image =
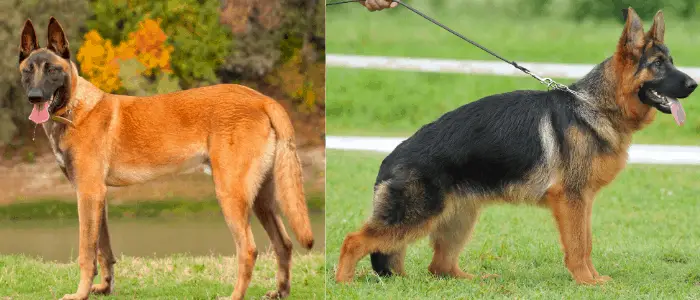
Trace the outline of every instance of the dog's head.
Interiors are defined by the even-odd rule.
[[[685,115],[678,99],[687,97],[697,88],[697,83],[689,76],[676,68],[668,47],[664,43],[665,25],[662,10],[655,15],[653,24],[646,34],[643,30],[642,21],[633,9],[623,10],[623,15],[626,20],[625,27],[618,44],[616,59],[623,67],[616,70],[620,75],[621,80],[624,84],[624,93],[631,93],[636,95],[641,104],[653,107],[666,114],[672,113],[679,126],[684,121]]]
[[[48,29],[48,43],[46,48],[40,48],[31,19],[26,21],[21,35],[19,57],[19,69],[21,73],[21,82],[30,102],[33,106],[29,119],[38,124],[48,121],[51,115],[67,105],[70,98],[72,83],[77,75],[73,74],[73,68],[70,59],[70,53],[67,40],[61,26],[56,19],[52,17],[49,22]]]

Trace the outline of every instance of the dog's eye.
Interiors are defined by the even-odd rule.
[[[658,59],[654,61],[654,66],[659,67],[663,64],[663,61],[660,59]]]

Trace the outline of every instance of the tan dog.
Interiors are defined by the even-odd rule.
[[[21,35],[20,58],[21,81],[34,108],[29,118],[44,128],[61,169],[76,188],[79,214],[79,261],[81,277],[76,294],[65,295],[62,299],[87,299],[90,293],[109,294],[113,286],[113,267],[115,260],[111,249],[107,223],[105,196],[107,186],[122,186],[143,182],[165,174],[203,164],[211,168],[217,196],[227,223],[236,240],[238,263],[238,276],[232,299],[242,299],[249,284],[257,254],[249,222],[252,211],[258,217],[270,237],[278,259],[277,289],[267,294],[272,297],[286,297],[290,289],[291,242],[276,209],[276,198],[289,220],[296,237],[305,248],[312,248],[313,240],[302,183],[300,163],[296,151],[293,127],[284,109],[275,101],[249,88],[237,85],[217,85],[150,97],[133,97],[105,93],[78,75],[75,65],[71,62],[67,39],[59,23],[52,17],[48,27],[48,47],[39,48],[32,22],[27,20]],[[101,264],[102,283],[92,285],[97,272],[96,260]]]

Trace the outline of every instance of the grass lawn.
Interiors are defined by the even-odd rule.
[[[98,299],[213,299],[230,296],[237,275],[235,257],[199,257],[177,256],[162,259],[127,257],[118,258],[115,268],[115,289],[110,296],[94,296],[90,298]],[[68,293],[74,293],[80,277],[77,262],[65,264],[43,261],[39,259],[13,255],[0,255],[0,299],[57,299]],[[293,261],[291,291],[290,299],[324,299],[323,255],[317,254],[296,255]],[[276,262],[272,253],[260,254],[257,261],[251,284],[246,295],[248,299],[260,299],[267,291],[276,288]]]
[[[423,125],[433,121],[443,114],[462,105],[489,95],[521,89],[536,89],[541,90],[545,88],[534,79],[523,77],[505,77],[481,75],[471,75],[368,70],[335,68],[329,68],[327,74],[327,131],[328,135],[409,136]],[[687,113],[686,125],[680,127],[676,125],[671,115],[657,113],[657,118],[651,125],[636,134],[633,139],[634,143],[696,145],[700,145],[700,96],[693,96],[681,100]],[[563,83],[570,83],[572,80],[559,80]]]
[[[700,228],[696,217],[700,214],[700,187],[697,183],[700,168],[687,166],[666,166],[630,165],[597,198],[593,216],[594,239],[593,262],[601,273],[613,277],[613,281],[603,286],[595,287],[576,286],[564,266],[556,229],[550,211],[536,207],[500,205],[486,208],[482,213],[472,239],[460,257],[460,265],[465,271],[479,275],[500,274],[496,279],[479,279],[471,281],[433,278],[426,270],[433,255],[426,238],[408,248],[406,260],[407,277],[379,278],[371,269],[369,259],[365,258],[359,263],[354,282],[348,285],[335,284],[334,275],[341,245],[346,234],[358,229],[371,212],[372,185],[384,154],[335,151],[327,151],[327,207],[326,211],[327,241],[326,279],[328,299],[464,299],[480,297],[484,298],[597,299],[700,299]]]
[[[527,61],[582,63],[597,63],[612,54],[622,31],[623,25],[613,20],[602,21],[590,20],[580,23],[573,21],[567,14],[570,8],[566,1],[556,1],[552,8],[554,15],[536,18],[520,15],[515,12],[515,1],[484,1],[462,0],[447,1],[427,0],[414,0],[407,3],[484,46],[512,60]],[[490,55],[467,43],[402,7],[370,13],[358,3],[327,7],[326,35],[327,53],[443,58],[495,60]],[[700,19],[690,21],[671,15],[667,10],[665,39],[678,65],[685,66],[699,65],[697,51],[700,47],[700,35],[696,34]],[[651,20],[644,20],[645,30],[651,26]],[[442,8],[434,8],[436,3],[442,3]]]

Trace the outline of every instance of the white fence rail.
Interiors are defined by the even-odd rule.
[[[528,76],[512,66],[503,62],[497,61],[460,60],[419,58],[367,56],[328,54],[326,58],[326,66],[331,67],[339,67],[352,68],[428,72],[451,73],[478,74],[508,76]],[[569,64],[547,63],[519,62],[519,64],[529,69],[540,76],[555,78],[577,79],[582,77],[592,69],[595,65],[583,64]],[[683,71],[700,82],[700,67],[679,67]]]

